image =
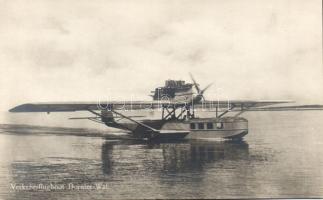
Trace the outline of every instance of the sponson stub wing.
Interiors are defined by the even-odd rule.
[[[290,103],[292,101],[278,100],[223,100],[219,101],[215,100],[216,101],[205,101],[196,103],[179,101],[174,102],[166,101],[120,101],[98,102],[66,102],[44,103],[29,103],[20,105],[13,108],[8,111],[13,112],[72,112],[77,111],[100,110],[110,109],[117,110],[134,110],[155,109],[163,107],[161,106],[178,107],[189,105],[193,106],[196,108],[214,109],[216,107],[224,108],[232,106],[237,107],[251,108],[252,107],[261,107],[276,104],[286,103]]]

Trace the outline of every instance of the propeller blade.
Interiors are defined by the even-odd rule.
[[[211,83],[205,87],[201,92],[202,95],[207,89],[213,85],[213,83]]]
[[[190,76],[196,89],[198,93],[198,95],[201,91],[199,87],[192,74],[190,72],[189,74]]]

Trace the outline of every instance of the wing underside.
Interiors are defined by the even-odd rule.
[[[87,102],[83,103],[75,102],[71,102],[67,103],[63,102],[55,103],[30,103],[19,105],[9,110],[11,112],[73,112],[77,111],[100,110],[112,109],[115,110],[139,110],[156,109],[164,107],[182,107],[188,105],[198,109],[202,108],[203,109],[227,108],[233,107],[250,108],[262,107],[275,104],[288,103],[292,101],[277,101],[269,100],[271,101],[263,100],[258,101],[244,100],[226,100],[224,101],[206,101],[197,103],[185,102],[171,102],[149,101],[122,101],[100,102]]]

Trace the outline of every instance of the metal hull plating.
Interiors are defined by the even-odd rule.
[[[238,139],[244,137],[248,132],[248,121],[243,118],[223,117],[225,118],[197,118],[188,120],[181,123],[167,123],[161,128],[172,129],[184,130],[188,130],[191,132],[185,136],[185,139],[221,139],[219,138],[228,139]],[[194,127],[191,126],[194,124]]]
[[[175,133],[160,133],[156,138],[168,138],[201,139],[240,139],[245,136],[248,132],[248,122],[245,118],[229,117],[225,117],[221,118],[197,118],[185,120],[146,120],[142,122],[153,128],[163,130],[174,130]],[[149,131],[143,127],[133,123],[119,123],[124,127],[128,127],[125,129],[132,131],[133,136],[137,138],[143,138],[149,135]],[[176,131],[188,131],[188,134],[179,134],[175,132]]]
[[[220,138],[227,139],[240,139],[246,135],[248,134],[248,130],[221,130],[217,131],[208,131],[202,132],[194,131],[189,133],[185,138],[188,139],[222,139]]]

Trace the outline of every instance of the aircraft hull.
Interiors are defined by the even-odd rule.
[[[187,139],[222,139],[220,138],[227,139],[240,139],[244,137],[244,136],[248,134],[248,130],[227,130],[229,131],[223,130],[219,130],[221,131],[207,131],[206,133],[204,132],[191,132],[184,138]]]
[[[141,122],[145,124],[158,130],[164,130],[166,133],[161,133],[156,136],[156,138],[169,139],[193,139],[191,140],[200,139],[240,139],[248,134],[248,121],[244,118],[225,117],[221,118],[197,118],[186,120],[146,120]],[[143,138],[148,137],[150,131],[143,127],[136,124],[130,123],[123,123],[122,126],[125,127],[132,131],[134,137],[139,138]],[[187,134],[175,132],[178,131],[187,131]],[[174,130],[173,134],[170,130]]]
[[[180,123],[176,122],[170,122],[165,124],[162,128],[173,130],[173,129],[178,130],[187,130],[190,132],[185,137],[185,139],[240,139],[248,134],[248,121],[244,118],[224,117],[226,118],[215,119],[217,118],[197,118],[184,121]],[[195,127],[191,127],[191,124],[194,124]],[[200,124],[203,124],[203,127],[199,127]],[[210,127],[207,127],[209,123]]]

